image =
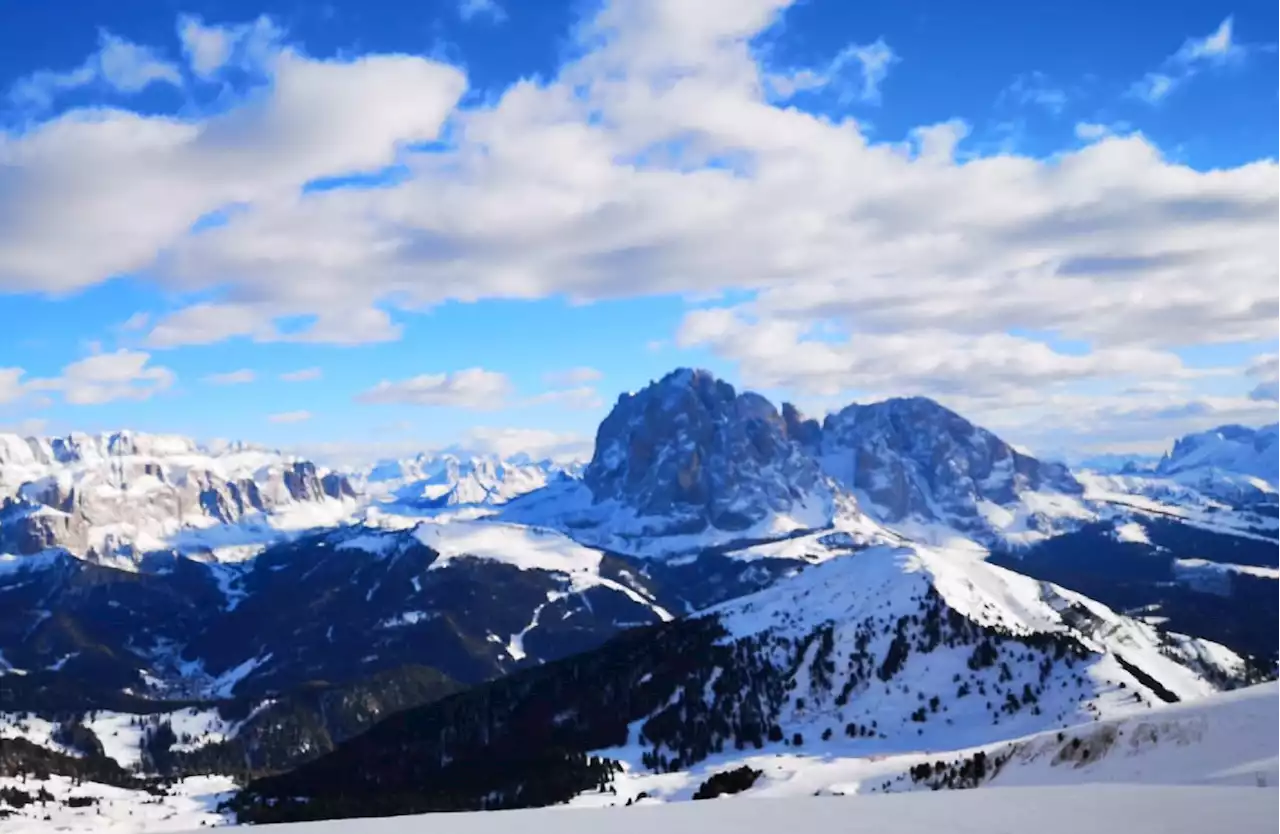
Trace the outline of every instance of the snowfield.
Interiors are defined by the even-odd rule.
[[[1010,834],[1032,830],[1041,834],[1104,834],[1184,834],[1273,832],[1278,803],[1275,792],[1241,788],[1188,788],[1092,785],[1067,788],[1000,789],[854,798],[817,798],[759,801],[730,799],[675,805],[649,805],[609,811],[574,812],[558,809],[403,817],[264,826],[252,830],[282,834],[570,834],[597,834],[603,830],[620,834],[776,834],[783,832],[859,834]]]

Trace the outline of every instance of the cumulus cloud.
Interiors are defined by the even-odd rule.
[[[303,422],[311,419],[313,415],[308,411],[304,410],[296,410],[268,415],[268,421],[273,423],[282,424],[287,424]]]
[[[1274,339],[1276,334],[1278,165],[1270,160],[1202,172],[1170,160],[1144,135],[1091,135],[1086,145],[1044,159],[1015,153],[985,156],[964,149],[966,124],[923,125],[901,138],[874,139],[854,120],[812,114],[781,101],[753,43],[783,15],[789,0],[610,0],[575,30],[574,58],[547,80],[521,80],[493,99],[458,107],[467,82],[457,67],[405,54],[319,60],[277,38],[261,50],[262,86],[231,92],[217,114],[183,119],[124,111],[71,111],[0,139],[0,290],[68,293],[128,271],[166,291],[198,294],[203,300],[150,324],[147,345],[161,347],[236,338],[351,343],[395,339],[401,330],[393,315],[450,300],[565,298],[578,302],[666,293],[751,299],[729,313],[762,336],[798,346],[809,365],[830,364],[847,384],[875,384],[877,371],[863,353],[921,386],[943,383],[953,369],[985,391],[1097,378],[1109,366],[1180,379],[1166,353],[1189,344]],[[861,46],[841,64],[858,98],[876,93],[892,49]],[[781,371],[726,334],[703,331],[698,342],[742,359],[743,377],[781,380]],[[302,190],[315,179],[391,166],[404,173],[383,188]],[[1160,67],[1171,78],[1223,51],[1216,32],[1189,62]],[[952,368],[931,368],[900,342],[956,353]],[[412,379],[365,394],[412,402]],[[411,150],[439,139],[447,121],[449,142],[426,152]],[[215,215],[222,221],[191,232],[199,220]],[[826,66],[803,83],[825,83]],[[844,339],[813,335],[825,325]]]
[[[57,96],[72,90],[93,85],[100,85],[120,93],[138,93],[155,82],[181,86],[182,75],[175,65],[161,59],[155,50],[130,42],[103,29],[99,33],[98,50],[78,67],[65,71],[40,70],[15,82],[9,92],[11,101],[21,106],[49,107]]]
[[[233,385],[250,383],[256,380],[256,373],[250,369],[241,369],[223,373],[217,373],[205,376],[202,380],[208,384],[217,385]]]
[[[322,369],[318,367],[312,367],[290,372],[281,373],[278,378],[282,381],[291,382],[312,381],[321,379],[323,375]]]
[[[454,372],[421,375],[397,382],[384,380],[356,397],[359,402],[375,404],[394,404],[488,410],[500,408],[505,404],[512,389],[510,381],[505,374],[477,367]]]
[[[741,366],[745,384],[767,388],[783,388],[809,395],[830,396],[853,390],[933,395],[962,393],[971,397],[1007,397],[1014,393],[1087,380],[1120,377],[1192,376],[1175,354],[1138,347],[1120,347],[1076,354],[1058,352],[1045,343],[1004,333],[959,334],[940,329],[905,332],[864,332],[845,336],[795,320],[780,318],[751,319],[745,311],[720,308],[690,312],[683,320],[677,338],[682,347],[706,347]]]
[[[28,392],[57,392],[68,405],[95,405],[120,400],[145,400],[171,387],[177,376],[168,368],[150,364],[150,355],[145,352],[121,349],[110,353],[99,353],[66,365],[59,377],[34,379],[24,385]]]

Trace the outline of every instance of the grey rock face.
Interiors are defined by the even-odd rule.
[[[641,515],[667,517],[683,531],[696,532],[711,526],[726,530],[742,530],[774,513],[786,513],[806,499],[827,499],[830,495],[817,462],[790,437],[787,422],[765,398],[752,393],[737,394],[732,386],[704,371],[679,369],[634,395],[623,395],[598,430],[593,458],[582,476],[596,500],[617,499]]]
[[[930,519],[979,522],[978,502],[984,500],[1003,505],[1017,501],[1020,494],[1030,490],[1046,490],[1079,495],[1083,490],[1064,465],[1043,462],[1018,452],[995,435],[927,398],[906,398],[865,405],[851,405],[825,419],[819,449],[825,470],[841,484],[862,491],[891,522],[913,516]]]
[[[312,462],[287,459],[274,452],[236,445],[214,453],[185,438],[119,432],[100,435],[73,434],[63,438],[23,438],[0,434],[0,552],[27,554],[58,546],[78,555],[128,553],[158,545],[184,527],[234,523],[253,513],[269,513],[283,505],[353,497],[356,493],[345,475],[320,472]]]

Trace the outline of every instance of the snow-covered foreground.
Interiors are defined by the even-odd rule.
[[[934,750],[882,756],[855,755],[838,741],[818,747],[810,754],[722,755],[683,772],[656,774],[631,769],[616,776],[611,793],[582,794],[568,808],[290,825],[264,827],[290,834],[328,834],[332,832],[502,834],[506,832],[649,831],[657,825],[671,832],[875,831],[880,832],[1015,832],[1029,829],[1016,823],[1021,815],[1033,814],[1040,832],[1233,832],[1274,830],[1277,808],[1280,685],[1271,683],[1179,704],[962,750]],[[44,782],[0,779],[0,787],[15,787],[33,793],[44,785],[57,801],[27,806],[12,817],[0,819],[0,831],[31,834],[55,831],[165,832],[228,824],[215,808],[233,787],[228,780],[204,777],[184,780],[162,797],[57,778]],[[929,782],[912,779],[910,770],[926,762],[951,764],[972,758],[980,749],[992,765],[979,790],[931,792]],[[712,774],[745,765],[762,772],[758,781],[745,793],[708,802],[684,802]],[[79,808],[66,807],[65,799],[74,796],[98,798],[96,804]]]
[[[584,794],[572,803],[579,807],[622,805],[644,793],[646,803],[686,801],[710,775],[746,765],[762,774],[745,796],[787,798],[931,790],[928,780],[917,782],[909,776],[912,768],[925,763],[957,763],[982,750],[990,762],[1004,762],[983,783],[983,787],[1066,786],[1092,784],[1264,786],[1273,797],[1280,780],[1277,739],[1280,733],[1280,686],[1273,682],[1196,701],[1136,712],[1122,718],[1092,722],[963,750],[930,750],[890,755],[853,755],[852,742],[834,741],[818,748],[816,754],[721,755],[684,772],[655,774],[630,768],[614,778],[615,794]]]
[[[263,834],[553,834],[594,834],[606,830],[615,834],[774,834],[781,831],[814,834],[1006,834],[1029,831],[1050,834],[1121,832],[1127,834],[1185,834],[1274,832],[1277,815],[1277,792],[1250,788],[1093,785],[1072,787],[1000,789],[849,798],[837,797],[778,800],[755,800],[731,797],[712,801],[581,812],[553,809],[336,821],[261,827]]]
[[[43,788],[53,799],[26,805],[18,811],[0,803],[0,831],[4,834],[43,834],[47,832],[102,832],[106,834],[136,834],[182,830],[225,824],[229,821],[217,811],[217,806],[235,787],[227,777],[191,777],[170,788],[165,796],[153,796],[145,792],[91,783],[76,784],[72,779],[56,775],[45,781],[7,777],[0,778],[0,789],[15,789],[34,796]],[[77,807],[66,802],[75,798],[95,800],[90,804]]]

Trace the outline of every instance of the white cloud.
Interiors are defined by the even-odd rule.
[[[269,422],[280,424],[287,424],[303,422],[311,419],[313,415],[308,411],[304,410],[292,411],[272,414],[267,417]]]
[[[1064,89],[1052,84],[1044,73],[1036,71],[1019,75],[1000,95],[1000,100],[1010,100],[1019,104],[1034,104],[1055,115],[1061,114],[1068,101],[1068,94]]]
[[[1250,398],[1257,401],[1272,402],[1280,401],[1280,382],[1275,379],[1258,383],[1250,392]]]
[[[374,404],[399,404],[438,407],[452,407],[479,410],[490,410],[503,407],[513,387],[506,375],[480,368],[470,368],[450,373],[425,374],[397,382],[384,380],[356,397],[357,401]]]
[[[45,433],[49,423],[45,418],[26,418],[15,423],[7,424],[0,424],[0,433],[16,434],[25,437],[39,436]],[[0,371],[1,376],[4,371]]]
[[[1233,18],[1229,16],[1223,20],[1215,31],[1201,38],[1189,38],[1174,56],[1172,60],[1179,63],[1190,64],[1203,61],[1215,63],[1219,63],[1243,56],[1245,48],[1233,42]]]
[[[1133,83],[1129,89],[1129,94],[1146,102],[1152,104],[1158,103],[1167,97],[1186,77],[1180,77],[1176,78],[1162,72],[1149,72],[1141,79]]]
[[[403,143],[433,140],[465,87],[464,75],[452,67],[409,55],[374,55],[348,60],[316,60],[288,49],[278,49],[268,61],[270,86],[201,121],[133,113],[125,110],[73,110],[14,134],[0,134],[0,171],[7,170],[0,193],[0,289],[66,293],[124,273],[150,271],[170,289],[189,290],[226,287],[222,276],[196,275],[188,262],[194,251],[179,246],[170,257],[160,257],[173,243],[202,244],[209,232],[192,236],[189,229],[201,218],[237,204],[246,218],[266,222],[258,231],[265,234],[282,219],[274,211],[284,210],[289,223],[311,210],[298,188],[317,177],[378,168],[396,161]],[[353,303],[350,275],[336,286],[308,280],[304,293],[297,274],[284,282],[280,293],[254,281],[236,283],[233,300],[201,305],[214,310],[237,309],[250,315],[253,327],[265,329],[275,316],[317,314],[334,319],[367,306],[386,287],[373,286],[363,305]],[[368,254],[341,239],[329,248],[318,235],[312,242],[316,255],[341,272]],[[259,256],[271,262],[273,246],[259,242]],[[238,328],[224,321],[215,330],[227,333]],[[286,228],[276,230],[277,243],[286,243]],[[372,333],[367,312],[361,329]],[[173,330],[166,338],[181,343]]]
[[[1130,132],[1132,127],[1126,122],[1119,121],[1108,124],[1085,122],[1077,122],[1074,128],[1074,132],[1077,138],[1086,141],[1094,141],[1112,136]]]
[[[862,332],[841,336],[817,328],[812,324],[783,318],[749,319],[747,311],[719,308],[690,312],[684,319],[677,338],[682,347],[705,347],[740,365],[744,381],[748,386],[785,389],[811,395],[834,396],[850,391],[1005,398],[1018,391],[1044,392],[1054,385],[1109,378],[1191,377],[1175,354],[1138,347],[1121,347],[1097,350],[1082,355],[1057,352],[1044,343],[1003,333],[967,335],[940,330],[915,330],[907,332]]]
[[[203,381],[209,384],[216,385],[233,385],[250,383],[256,380],[256,373],[250,369],[241,369],[229,372],[212,374],[204,377]]]
[[[183,15],[178,18],[177,30],[187,62],[193,74],[202,79],[211,79],[227,66],[234,65],[247,69],[258,69],[268,62],[283,33],[269,17],[262,16],[251,23],[231,26],[219,25],[206,25],[199,16]]]
[[[548,385],[563,387],[571,387],[596,382],[603,378],[603,373],[593,367],[580,366],[563,370],[550,372],[543,375],[543,379]]]
[[[179,18],[178,25],[179,37],[192,72],[199,77],[206,78],[211,77],[230,60],[232,49],[232,41],[226,29],[205,26],[200,18],[196,16],[184,15]]]
[[[133,314],[118,326],[118,330],[126,332],[133,332],[143,330],[147,327],[151,320],[150,314],[144,311],[140,311]]]
[[[503,22],[506,18],[506,11],[494,0],[458,0],[458,14],[465,22],[478,18],[487,18],[494,22]]]
[[[170,387],[176,378],[174,372],[167,367],[151,365],[149,353],[121,349],[111,353],[100,353],[71,363],[64,367],[60,377],[30,380],[24,387],[29,391],[58,392],[66,403],[74,405],[95,405],[120,400],[145,400]]]
[[[385,54],[325,62],[276,44],[260,64],[268,80],[212,116],[180,120],[125,111],[74,111],[0,138],[0,237],[0,289],[66,293],[129,271],[166,292],[199,294],[203,300],[154,323],[147,342],[155,347],[242,338],[353,343],[397,338],[395,315],[449,300],[567,298],[575,302],[663,294],[750,299],[730,313],[759,333],[800,349],[807,365],[829,363],[848,384],[869,385],[901,368],[914,385],[933,385],[952,367],[983,392],[1103,379],[1112,359],[1129,374],[1182,379],[1165,353],[1175,347],[1276,338],[1278,165],[1268,160],[1203,172],[1169,160],[1142,134],[1105,135],[1047,158],[961,153],[965,124],[922,125],[901,139],[875,140],[855,120],[814,115],[770,98],[771,73],[752,46],[788,6],[788,0],[610,0],[576,31],[575,58],[548,80],[522,80],[491,101],[456,109],[466,81],[457,69],[416,57]],[[399,161],[406,174],[385,187],[301,193],[301,185],[318,177],[379,169]],[[742,375],[770,379],[783,374],[724,333],[717,349],[745,357]],[[844,60],[860,73],[855,95],[869,94],[861,71],[885,67],[886,46]],[[911,340],[927,349],[956,352],[949,367],[933,367],[907,349]],[[446,149],[408,154],[405,146],[437,139],[446,120],[454,126]],[[411,381],[387,383],[377,397],[413,399]],[[230,207],[224,223],[191,234],[192,223]],[[850,344],[816,333],[824,322],[851,336]]]
[[[900,59],[882,37],[867,44],[850,44],[843,49],[822,69],[802,69],[784,73],[768,73],[764,79],[774,95],[784,100],[802,92],[831,87],[837,90],[841,102],[846,104],[855,101],[877,105],[881,100],[880,88],[887,77],[890,69]],[[847,77],[850,68],[856,71],[856,80]]]
[[[462,447],[507,458],[524,453],[534,460],[548,459],[559,462],[583,461],[591,458],[593,443],[591,439],[575,433],[560,433],[536,429],[477,427],[470,430],[458,444]]]
[[[0,405],[16,402],[26,394],[21,379],[25,371],[18,367],[0,367]]]
[[[574,410],[594,410],[604,407],[604,401],[594,386],[579,386],[578,387],[549,390],[526,399],[523,404],[529,406],[546,405],[551,404]]]
[[[1203,66],[1219,66],[1243,59],[1249,50],[1246,46],[1235,43],[1233,37],[1233,17],[1226,17],[1214,32],[1201,38],[1189,37],[1180,49],[1166,60],[1160,70],[1146,73],[1143,78],[1133,83],[1129,89],[1129,94],[1150,104],[1158,104],[1178,87],[1197,74]]]
[[[1250,399],[1261,402],[1273,402],[1280,401],[1280,360],[1276,354],[1266,354],[1256,358],[1246,370],[1247,376],[1258,381],[1249,394]]]
[[[137,93],[154,83],[167,83],[179,87],[182,83],[181,74],[175,65],[163,60],[151,48],[134,44],[105,30],[100,30],[98,50],[79,67],[66,71],[41,70],[19,80],[10,88],[10,98],[18,105],[48,107],[58,95],[78,88],[100,84],[122,93]]]
[[[312,367],[290,372],[281,373],[278,378],[283,381],[291,382],[312,381],[321,379],[323,375],[322,369],[318,367]]]
[[[556,432],[538,429],[501,427],[474,427],[452,442],[446,444],[425,442],[409,438],[386,439],[305,444],[290,448],[289,452],[331,466],[357,468],[370,465],[380,460],[412,457],[422,453],[437,454],[445,452],[499,456],[507,459],[523,455],[533,460],[551,460],[562,464],[590,460],[594,444],[590,437],[570,432]]]

